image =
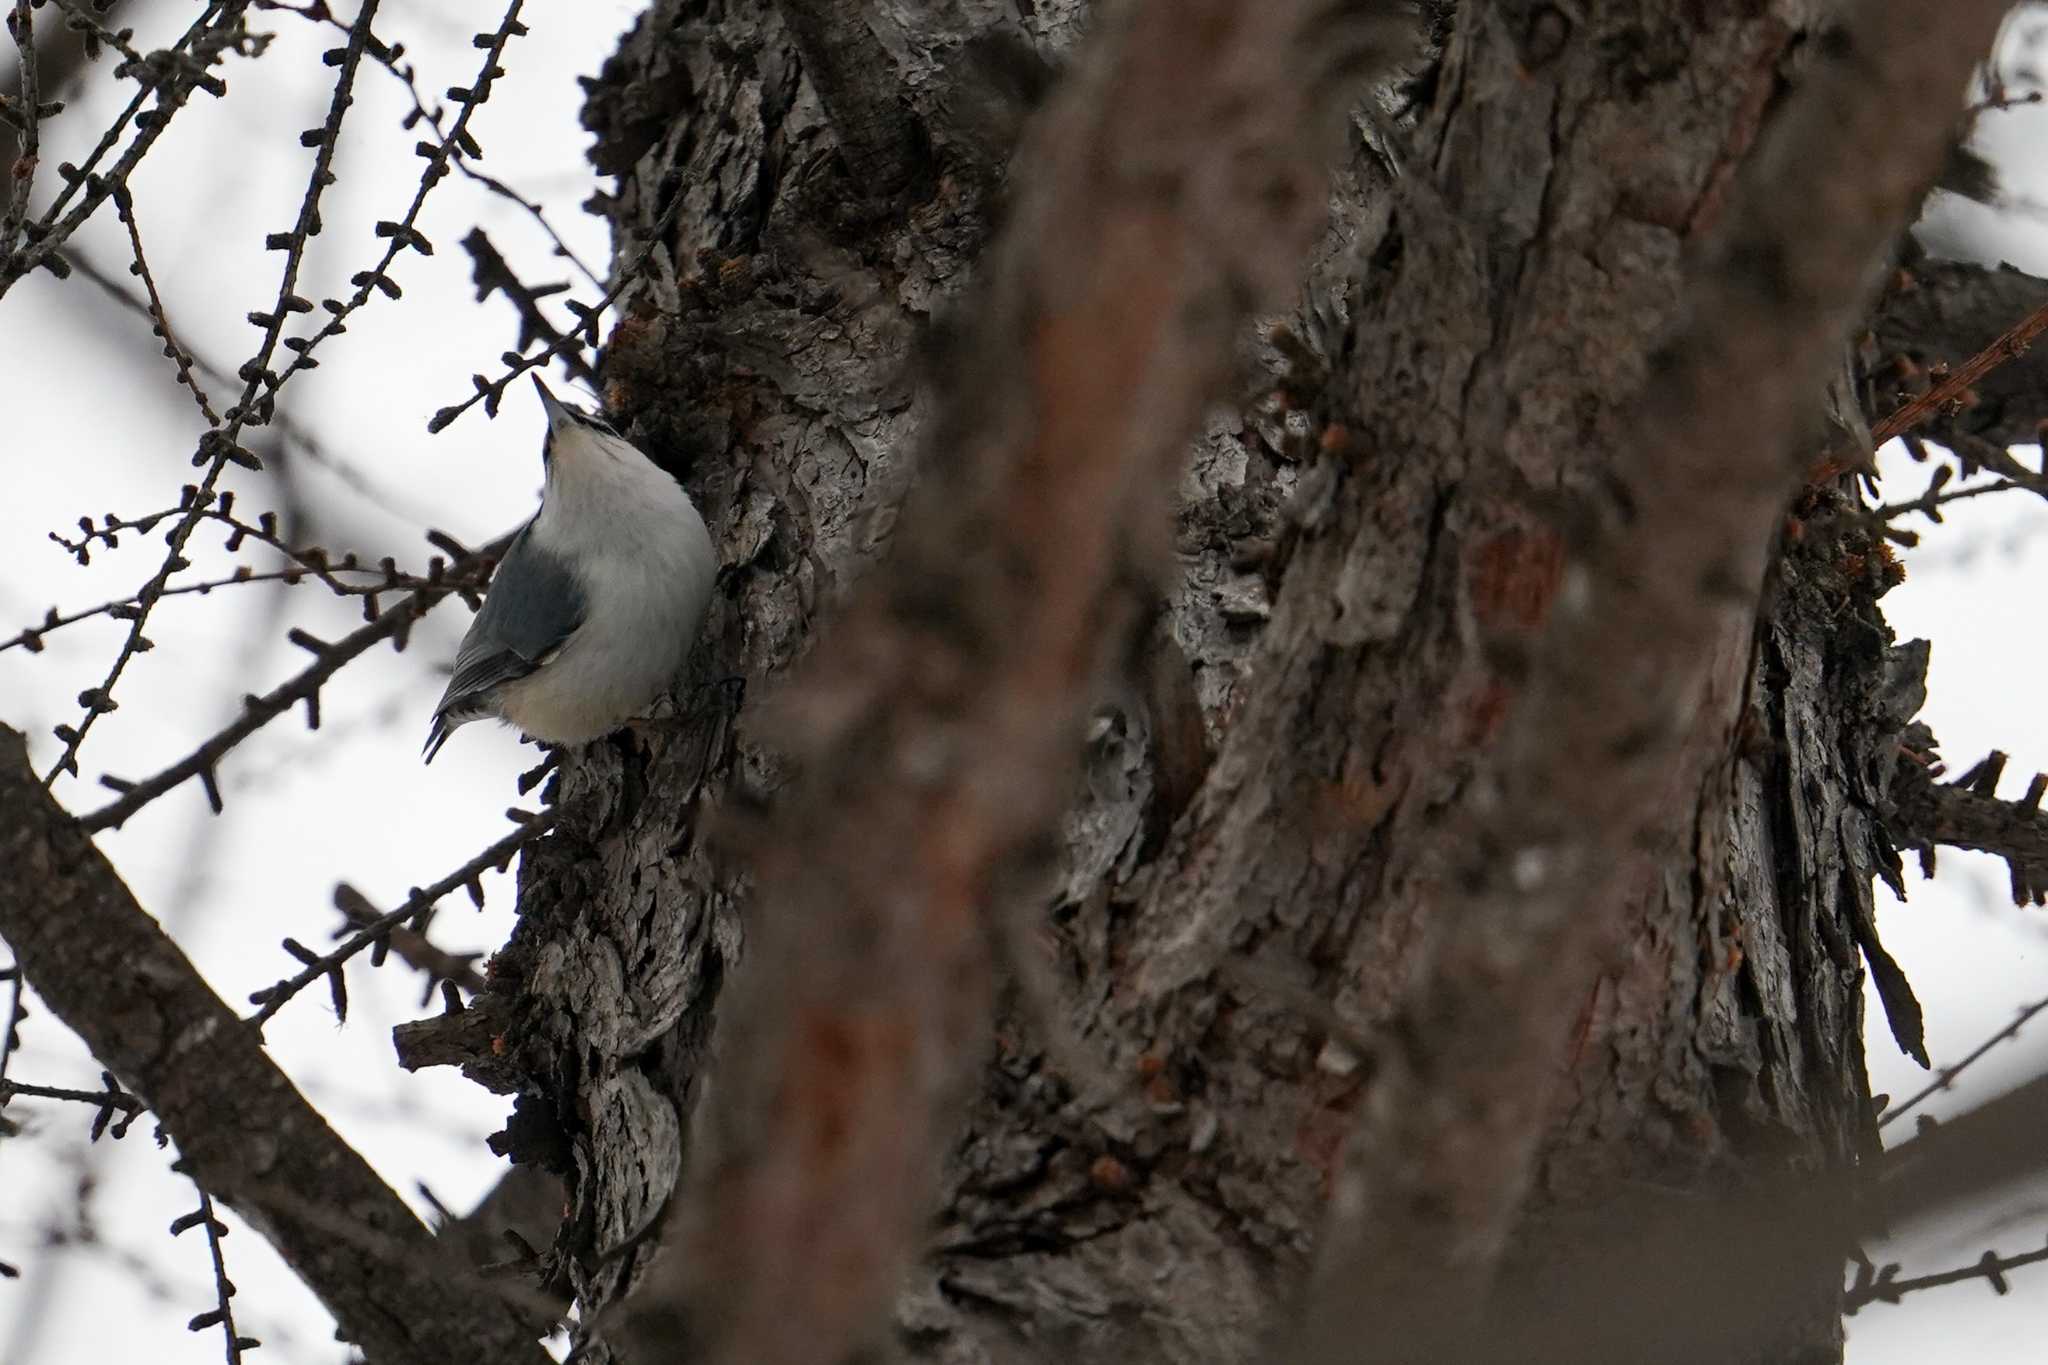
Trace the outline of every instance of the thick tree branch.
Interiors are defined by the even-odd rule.
[[[76,822],[52,801],[30,770],[22,736],[0,726],[0,929],[34,989],[105,1065],[149,1105],[203,1189],[228,1202],[267,1238],[335,1315],[342,1333],[378,1365],[445,1365],[447,1361],[545,1362],[547,1355],[502,1305],[435,1274],[437,1245],[405,1205],[333,1131],[263,1051],[255,1034],[208,988],[187,959],[140,907]],[[318,1200],[323,1212],[364,1230],[365,1238],[339,1237],[276,1196]]]
[[[1534,652],[1521,702],[1497,750],[1500,778],[1487,823],[1458,842],[1454,873],[1438,902],[1435,950],[1386,1035],[1358,1153],[1342,1191],[1328,1287],[1304,1359],[1371,1340],[1375,1359],[1449,1361],[1493,1354],[1472,1303],[1520,1207],[1565,1044],[1627,895],[1681,837],[1712,746],[1684,742],[1701,728],[1730,730],[1737,697],[1712,690],[1713,660],[1749,637],[1767,548],[1798,481],[1793,453],[1882,259],[1944,160],[1964,86],[2004,16],[2004,0],[1951,5],[1933,31],[1916,5],[1859,3],[1807,72],[1797,95],[1745,164],[1727,219],[1691,288],[1689,319],[1655,364],[1637,425],[1622,522],[1566,573],[1548,633]]]
[[[1092,53],[1025,142],[1007,234],[993,250],[923,470],[890,551],[826,641],[793,710],[806,770],[761,864],[756,931],[706,1117],[710,1151],[692,1158],[683,1253],[659,1264],[641,1317],[688,1323],[710,1359],[761,1364],[842,1359],[872,1338],[922,1237],[943,1124],[987,1034],[990,916],[1004,914],[1067,801],[1084,707],[1134,625],[1164,556],[1165,502],[1203,407],[1228,386],[1233,342],[1251,312],[1284,302],[1327,215],[1327,133],[1358,76],[1383,69],[1403,49],[1414,19],[1405,4],[1154,0],[1106,13]]]

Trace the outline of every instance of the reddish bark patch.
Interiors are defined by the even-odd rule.
[[[1498,732],[1508,713],[1513,694],[1506,684],[1496,679],[1483,684],[1467,704],[1464,711],[1465,725],[1464,743],[1470,748],[1486,745]]]
[[[1542,624],[1562,582],[1564,555],[1562,539],[1555,531],[1509,529],[1480,542],[1469,557],[1466,574],[1470,600],[1479,623],[1486,628],[1532,629]]]
[[[1296,1130],[1294,1144],[1295,1155],[1318,1171],[1322,1193],[1328,1197],[1341,1168],[1346,1142],[1355,1125],[1354,1115],[1361,1089],[1355,1078],[1319,1077],[1311,1090],[1312,1103]]]
[[[875,1014],[856,1016],[828,1010],[808,1009],[799,1018],[798,1045],[791,1056],[796,1069],[787,1094],[801,1113],[809,1168],[823,1189],[835,1178],[860,1127],[860,1113],[882,1092],[901,1096],[899,1088],[911,1067],[911,1028],[900,1020]]]
[[[1095,1187],[1107,1193],[1125,1193],[1132,1187],[1133,1179],[1130,1170],[1114,1156],[1106,1154],[1096,1158],[1090,1167],[1090,1178]]]

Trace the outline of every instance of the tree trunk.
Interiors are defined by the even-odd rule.
[[[1479,851],[1444,846],[1476,798],[1481,763],[1517,692],[1519,658],[1560,590],[1574,527],[1613,515],[1633,456],[1627,418],[1678,307],[1682,260],[1789,83],[1824,7],[1814,0],[1498,2],[1446,17],[1418,81],[1357,119],[1292,344],[1247,350],[1247,403],[1216,415],[1190,452],[1175,529],[1179,569],[1125,689],[1103,699],[1087,738],[1086,770],[1033,934],[997,950],[1008,971],[995,1048],[948,1163],[931,1251],[900,1297],[897,1346],[914,1359],[1245,1360],[1303,1280],[1371,1074],[1355,1041],[1386,1021],[1429,940],[1433,897]],[[566,754],[553,794],[567,818],[522,866],[520,927],[467,1021],[470,1073],[517,1099],[504,1150],[567,1176],[571,1211],[548,1261],[591,1314],[618,1300],[644,1266],[682,1161],[724,979],[743,962],[747,883],[734,849],[785,778],[767,693],[889,535],[961,291],[1001,209],[1005,162],[1021,107],[1082,36],[1083,5],[1040,0],[999,28],[974,7],[873,0],[865,35],[901,108],[875,99],[829,25],[717,0],[656,0],[589,93],[619,262],[634,261],[674,193],[682,202],[605,357],[610,400],[644,448],[671,460],[704,506],[727,568],[672,722]],[[1761,614],[1724,644],[1714,685],[1742,717],[1688,735],[1703,781],[1668,793],[1691,827],[1683,850],[1637,858],[1624,933],[1577,1017],[1515,1263],[1534,1268],[1623,1182],[1682,1192],[1853,1165],[1872,1145],[1862,1053],[1861,958],[1876,971],[1902,1045],[1918,1050],[1917,1008],[1875,935],[1870,878],[1898,865],[1880,821],[1897,733],[1916,705],[1921,654],[1894,650],[1875,603],[1896,574],[1849,481],[1822,473],[1794,509]],[[1743,1355],[1760,1360],[1839,1358],[1840,1262],[1809,1258],[1785,1271],[1801,1288]],[[1814,449],[1869,446],[1847,374],[1813,409]],[[826,108],[864,99],[858,156]],[[409,1029],[413,1057],[457,1023]]]

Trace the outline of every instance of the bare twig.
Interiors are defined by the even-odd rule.
[[[367,500],[401,520],[418,520],[416,515],[398,506],[398,499],[355,466],[326,448],[318,438],[283,411],[273,414],[271,425],[281,442],[287,443],[290,450],[327,469],[334,477]],[[133,293],[88,258],[73,251],[62,256],[68,267],[103,291],[114,302],[154,323],[147,300]],[[234,382],[230,370],[197,351],[189,351],[194,365],[210,384],[226,385]]]
[[[2048,997],[2022,1007],[2012,1021],[1985,1040],[1955,1064],[1941,1069],[1935,1079],[1906,1099],[1889,1107],[1877,1122],[1881,1129],[1910,1112],[1933,1095],[1949,1088],[1960,1074],[1993,1050],[1999,1043],[2016,1038],[2028,1022],[2048,1008]]]
[[[593,307],[567,299],[564,306],[579,317],[579,325],[532,355],[504,357],[508,370],[492,381],[479,374],[472,376],[473,393],[467,400],[439,408],[427,424],[429,434],[440,432],[478,402],[484,402],[486,413],[494,416],[506,390],[518,377],[544,364],[573,345],[596,344],[598,320],[638,278],[639,273],[656,249],[664,244],[667,229],[682,205],[683,197],[679,190],[671,195],[668,203],[648,233],[646,243]]]
[[[1924,867],[1931,876],[1934,846],[1945,845],[1995,854],[2007,863],[2012,899],[2016,906],[2048,903],[2048,814],[2041,810],[2043,796],[2048,793],[2048,775],[2036,774],[2018,801],[2001,800],[1995,793],[2008,759],[2004,752],[1994,751],[1951,783],[1937,783],[1932,772],[1903,752],[1895,769],[1891,829],[1900,848],[1920,850]]]
[[[111,1072],[102,1072],[103,1091],[89,1091],[17,1082],[0,1077],[0,1108],[4,1108],[14,1097],[38,1098],[91,1104],[98,1110],[91,1129],[91,1139],[96,1140],[109,1130],[116,1140],[124,1137],[134,1118],[147,1109],[140,1098],[124,1090]]]
[[[268,403],[294,374],[318,364],[313,354],[327,339],[344,331],[347,319],[367,304],[374,292],[396,299],[402,292],[388,272],[400,253],[409,249],[430,256],[434,247],[416,225],[429,193],[447,176],[446,152],[423,144],[421,148],[427,163],[411,201],[400,219],[377,222],[375,232],[389,243],[375,265],[350,277],[356,291],[346,301],[328,300],[323,304],[330,317],[313,336],[293,339],[294,360],[279,374],[262,376]],[[466,146],[479,155],[466,130],[475,113],[490,97],[496,80],[506,74],[499,62],[509,41],[528,32],[518,18],[524,0],[511,0],[496,30],[475,37],[485,53],[479,73],[469,87],[450,87],[449,96],[463,107],[450,129],[446,146]],[[286,243],[282,234],[269,238],[269,245],[279,248]]]
[[[1913,1278],[1898,1278],[1899,1264],[1891,1263],[1877,1268],[1866,1260],[1859,1262],[1857,1278],[1844,1293],[1843,1312],[1851,1316],[1872,1302],[1895,1304],[1906,1294],[1938,1287],[1982,1279],[2000,1296],[2011,1291],[2005,1277],[2011,1270],[2048,1261],[2048,1245],[2040,1250],[2002,1258],[1988,1249],[1979,1260],[1968,1266]]]
[[[1909,514],[1917,513],[1940,525],[1944,520],[1940,509],[1950,504],[1986,495],[2016,490],[2038,492],[2043,490],[2003,476],[1986,483],[1951,490],[1947,486],[1955,476],[1955,466],[1944,463],[1937,466],[1931,475],[1927,486],[1920,495],[1909,500],[1885,504],[1871,511],[1870,515],[1877,521],[1888,522]]]
[[[249,0],[213,0],[171,48],[147,55],[139,65],[124,62],[116,74],[136,79],[138,91],[81,165],[59,164],[58,173],[65,183],[36,223],[23,225],[24,246],[0,239],[0,292],[1,297],[20,279],[41,265],[62,271],[57,251],[110,195],[114,186],[124,184],[196,88],[219,98],[226,93],[226,84],[207,70],[226,52],[241,47],[248,38],[240,23]],[[132,124],[138,129],[136,136],[104,174],[95,170]],[[145,113],[143,106],[154,93],[155,106]],[[65,212],[75,195],[79,202]]]
[[[221,420],[193,376],[194,356],[181,345],[171,326],[153,276],[148,265],[134,212],[132,191],[125,184],[114,186],[112,197],[119,218],[127,230],[133,255],[133,272],[143,281],[148,301],[147,306],[155,334],[164,341],[164,354],[174,362],[179,383],[187,388],[210,425],[218,426]]]
[[[336,560],[319,547],[294,547],[279,534],[277,515],[265,511],[253,524],[235,516],[233,494],[223,493],[202,515],[229,528],[225,550],[235,554],[248,539],[267,545],[290,562],[286,568],[261,572],[243,564],[228,575],[162,590],[159,598],[208,594],[221,588],[248,583],[279,582],[292,587],[311,578],[338,596],[365,598],[365,620],[376,621],[384,593],[454,590],[471,596],[482,591],[488,562],[480,557],[475,564],[477,579],[467,583],[446,571],[446,565],[436,556],[425,576],[402,572],[389,557],[373,567],[360,563],[352,552]],[[77,540],[52,532],[51,538],[84,564],[96,544],[118,549],[120,536],[130,532],[146,534],[181,508],[127,519],[108,512],[98,524],[81,517]],[[66,614],[52,606],[40,623],[0,642],[0,652],[19,647],[39,653],[49,632],[100,616],[129,620],[140,607],[140,594],[132,595]],[[365,581],[347,582],[341,575],[357,576]]]
[[[111,0],[102,0],[99,14],[79,0],[52,0],[68,15],[67,26],[88,37],[84,56],[89,60],[99,60],[98,46],[102,44],[115,50],[130,64],[147,66],[147,58],[129,42],[133,35],[132,29],[110,30],[101,21],[101,14],[112,7]]]
[[[118,799],[81,818],[80,825],[90,833],[117,827],[156,798],[197,776],[217,814],[222,808],[216,770],[221,759],[238,744],[298,703],[306,706],[309,728],[319,728],[319,689],[346,664],[387,638],[402,650],[414,623],[442,598],[453,592],[471,592],[486,563],[493,563],[510,543],[509,535],[455,561],[441,582],[414,592],[341,640],[327,642],[295,628],[287,638],[316,657],[311,665],[267,694],[247,697],[243,714],[181,759],[147,779],[133,783],[103,775],[101,783],[120,793]]]
[[[553,243],[556,255],[570,262],[594,288],[604,289],[604,282],[574,251],[554,227],[539,204],[526,198],[500,179],[478,169],[464,153],[465,146],[473,148],[475,143],[466,137],[460,140],[441,128],[443,109],[437,105],[430,108],[418,85],[414,68],[409,64],[402,66],[394,59],[381,64],[404,85],[413,102],[415,117],[431,127],[447,163],[494,194],[520,207]]]
[[[556,256],[568,260],[589,283],[602,291],[604,282],[572,249],[555,228],[539,204],[525,197],[501,180],[476,168],[471,159],[482,152],[467,131],[444,132],[442,124],[446,106],[429,103],[419,86],[416,67],[401,60],[404,50],[396,46],[371,55],[388,73],[405,87],[414,107],[402,125],[408,129],[424,121],[435,135],[440,158],[466,177],[522,209],[552,242]],[[256,0],[260,9],[281,9],[340,28],[347,27],[323,6],[300,8],[270,0]],[[422,143],[415,151],[432,160],[438,150]]]
[[[1965,400],[1971,388],[1992,371],[2025,352],[2048,325],[2048,305],[2034,311],[1923,394],[1912,399],[1872,425],[1873,444],[1879,445],[1914,428],[1931,416]]]
[[[40,158],[40,122],[47,112],[41,100],[38,53],[34,27],[34,7],[29,0],[16,0],[6,19],[6,27],[16,47],[18,76],[21,92],[19,104],[9,111],[19,134],[20,151],[12,165],[6,168],[9,187],[4,214],[0,214],[0,263],[12,256],[24,232],[35,174]]]
[[[244,1351],[254,1349],[261,1344],[257,1339],[239,1335],[234,1321],[231,1300],[235,1291],[226,1274],[221,1242],[228,1230],[215,1216],[212,1199],[195,1179],[193,1184],[199,1200],[198,1209],[173,1221],[170,1229],[173,1236],[180,1236],[194,1226],[203,1227],[209,1251],[216,1304],[213,1309],[194,1316],[187,1322],[187,1330],[196,1332],[217,1326],[221,1328],[227,1365],[240,1365]]]
[[[372,597],[387,591],[419,588],[425,581],[405,573],[388,578],[381,570],[359,565],[337,565],[326,574],[312,575],[298,567],[259,572],[244,565],[228,575],[166,589],[160,597],[191,595],[206,596],[219,589],[246,584],[277,582],[292,587],[312,577],[330,587],[337,595]],[[45,637],[54,630],[106,615],[120,620],[137,607],[138,597],[132,595],[69,613],[61,613],[53,606],[38,626],[25,628],[15,636],[0,641],[0,652],[21,646],[31,653],[40,652]],[[371,575],[376,581],[352,584],[341,582],[332,575],[343,573]]]
[[[1874,423],[1948,374],[1945,366],[1931,374],[1947,357],[1964,358],[1995,347],[2017,319],[2025,319],[2048,304],[2048,282],[2007,266],[1985,267],[1950,261],[1922,260],[1895,274],[1872,321],[1871,367],[1864,386],[1863,405]],[[1905,435],[1922,434],[1954,449],[1954,437],[1965,432],[2000,448],[2038,443],[2048,377],[2048,353],[2037,344],[2024,355],[1989,370],[1956,400]],[[1963,406],[1952,418],[1942,415],[1955,406]]]
[[[396,909],[371,918],[328,953],[315,955],[300,947],[296,953],[305,964],[300,972],[250,994],[250,1000],[261,1007],[246,1021],[259,1030],[295,995],[323,977],[338,984],[342,965],[365,949],[381,943],[398,926],[422,917],[443,898],[459,888],[468,888],[477,904],[481,905],[480,877],[487,870],[504,870],[518,851],[556,826],[560,813],[550,810],[524,819],[517,828],[426,889],[415,889]],[[334,983],[338,1012],[346,1016],[346,997],[341,987]],[[286,939],[288,951],[296,946]]]
[[[426,978],[420,1005],[429,1004],[438,985],[451,984],[473,996],[482,992],[486,984],[474,965],[481,953],[452,953],[436,945],[427,937],[425,915],[417,929],[401,924],[387,929],[372,950],[372,965],[381,965],[386,947]],[[339,940],[358,930],[374,930],[382,915],[363,894],[345,882],[337,885],[332,896],[344,922],[334,935]],[[473,881],[465,885],[478,909],[482,908],[481,885]]]
[[[541,299],[569,288],[566,283],[544,286],[529,286],[520,280],[480,227],[472,229],[460,243],[472,259],[472,278],[478,303],[486,300],[494,293],[502,293],[519,314],[520,326],[514,349],[522,351],[535,340],[559,347],[566,340],[542,311]],[[562,350],[561,357],[575,379],[595,387],[597,375],[577,346]]]

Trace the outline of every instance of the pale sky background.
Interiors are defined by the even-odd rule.
[[[237,750],[222,768],[226,814],[216,819],[189,783],[98,844],[230,1003],[294,970],[277,939],[328,942],[333,884],[346,879],[387,908],[499,837],[533,750],[487,725],[465,728],[431,769],[418,764],[425,721],[468,614],[444,603],[399,656],[382,647],[326,687],[321,734],[281,719]],[[459,239],[479,222],[527,281],[580,280],[517,207],[453,175],[430,198],[420,225],[439,250],[398,261],[403,301],[375,300],[286,388],[282,411],[322,447],[278,461],[328,528],[326,543],[422,566],[429,524],[478,544],[529,515],[539,483],[537,402],[517,387],[494,423],[478,408],[432,439],[424,423],[512,343],[515,318],[503,299],[476,305]],[[172,505],[203,423],[138,322],[84,280],[35,276],[0,303],[0,454],[9,479],[0,512],[0,639],[43,615],[129,594],[159,563],[161,537],[129,538],[82,570],[46,536],[85,515],[140,514]],[[165,1232],[195,1201],[140,1119],[126,1141],[86,1147],[83,1108],[19,1100],[7,1111],[32,1137],[0,1144],[0,1255],[25,1273],[0,1285],[0,1363],[218,1362],[220,1334],[183,1329],[214,1301],[204,1239]],[[141,229],[175,329],[200,355],[239,365],[258,337],[241,316],[273,302],[282,256],[262,251],[263,234],[289,226],[312,156],[296,139],[325,113],[332,76],[316,57],[337,35],[277,13],[253,16],[278,42],[261,61],[229,61],[227,100],[195,99],[134,180]],[[2047,655],[2035,586],[2048,563],[2048,507],[2007,494],[1960,504],[1907,560],[1910,577],[1884,604],[1899,637],[1934,640],[1929,719],[1957,771],[1994,746],[2013,754],[2011,792],[2048,764],[2048,719],[2032,697]],[[392,1061],[389,1026],[422,1013],[417,975],[357,960],[345,1027],[316,987],[269,1025],[271,1052],[337,1127],[416,1207],[419,1182],[459,1210],[489,1189],[501,1167],[481,1145],[507,1106],[448,1070],[406,1075]],[[243,693],[266,691],[304,666],[287,625],[332,638],[360,623],[359,608],[312,587],[240,586],[160,605],[149,630],[160,646],[133,663],[60,797],[81,812],[105,802],[100,773],[139,778],[175,760],[233,716]],[[1881,930],[1927,1005],[1929,1050],[1937,1063],[1957,1058],[2048,989],[2048,919],[2008,904],[2002,863],[1944,851],[1938,880],[1881,909]],[[585,260],[602,269],[610,254],[605,225],[578,207],[599,183],[585,160],[577,76],[595,74],[643,0],[529,3],[498,90],[472,123],[492,172],[535,200]],[[402,86],[366,64],[301,294],[336,295],[379,251],[370,224],[403,212],[417,166]],[[1852,1363],[2037,1360],[2048,1268],[2019,1271],[2006,1301],[1975,1283],[1873,1307],[1850,1322]],[[323,1312],[259,1237],[224,1212],[238,1323],[270,1365],[331,1365],[343,1357]],[[77,719],[76,693],[99,681],[122,635],[103,620],[51,634],[46,653],[0,652],[0,720],[28,732],[39,769],[59,752],[49,727]],[[2008,1195],[1870,1252],[1915,1274],[2038,1246],[2048,1229],[2048,1196]],[[378,33],[404,42],[428,93],[472,82],[478,59],[470,33],[496,25],[499,7],[385,0]],[[1926,223],[1929,239],[2048,274],[2048,222],[1944,199]],[[2017,197],[2048,202],[2047,111],[2025,107],[1993,118],[1982,139]],[[24,1024],[14,1079],[94,1088],[98,1067],[40,1008]],[[2048,1020],[1926,1107],[1956,1113],[2048,1069]],[[495,948],[511,928],[510,878],[490,876],[484,911],[450,900],[434,935],[453,950]],[[109,83],[92,77],[45,132],[45,166],[80,158],[112,117]],[[1903,1097],[1926,1079],[1891,1043],[1872,996],[1872,1089]],[[73,242],[89,258],[126,280],[126,235],[104,211]],[[185,6],[130,6],[145,50],[190,19]],[[275,473],[227,477],[246,515],[277,502]],[[224,572],[218,529],[201,527],[193,574]],[[1887,492],[1918,492],[1910,469]]]

